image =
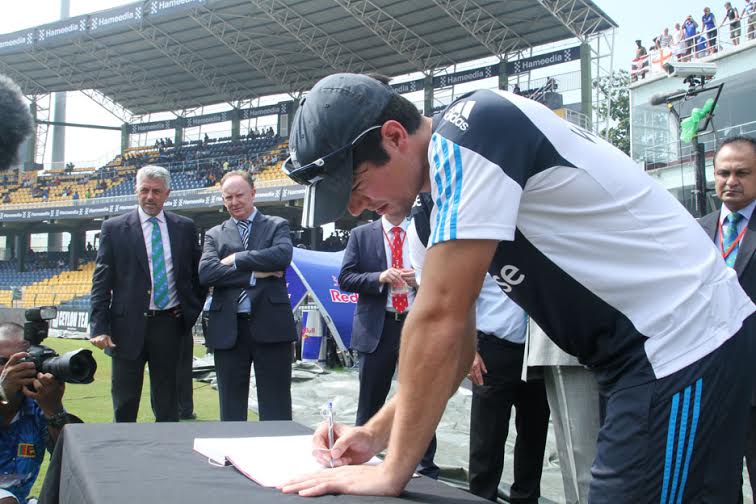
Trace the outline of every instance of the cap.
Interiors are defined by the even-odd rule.
[[[342,73],[331,75],[320,80],[301,101],[293,119],[289,140],[290,156],[284,163],[283,170],[295,181],[306,186],[302,223],[303,227],[313,227],[336,220],[344,213],[349,201],[353,180],[353,148],[368,132],[381,127],[376,121],[395,92],[389,85],[366,75]]]

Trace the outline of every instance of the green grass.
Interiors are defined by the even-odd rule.
[[[48,338],[44,343],[61,354],[79,348],[86,348],[92,350],[98,366],[94,382],[87,385],[79,385],[67,384],[64,399],[64,405],[67,410],[81,418],[85,423],[112,423],[113,414],[111,398],[111,359],[100,350],[95,348],[85,340]],[[209,384],[194,381],[194,406],[198,421],[219,421],[219,405],[217,391],[211,388]],[[149,388],[149,376],[145,372],[145,376],[138,418],[138,422],[154,422],[154,416],[150,407]],[[38,495],[47,470],[49,455],[45,459],[38,478],[29,495]],[[203,356],[207,352],[204,346],[194,344],[194,356]],[[250,419],[256,420],[255,415],[250,412]]]

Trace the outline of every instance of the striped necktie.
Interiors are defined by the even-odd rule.
[[[161,310],[165,308],[169,302],[169,298],[167,274],[162,239],[162,235],[157,217],[152,217],[148,220],[152,225],[151,241],[153,286],[153,302],[156,307]]]
[[[248,249],[250,233],[250,222],[247,220],[238,220],[237,223],[237,228],[238,228],[244,249],[244,251]],[[248,298],[248,296],[246,288],[242,288],[241,292],[238,298],[238,304],[242,304],[244,300]]]
[[[743,215],[737,212],[734,212],[729,214],[726,218],[728,225],[727,229],[724,233],[723,240],[723,247],[724,251],[730,250],[730,247],[733,247],[729,254],[725,259],[727,266],[734,268],[739,248],[739,243],[735,243],[738,237],[738,223],[744,218]]]

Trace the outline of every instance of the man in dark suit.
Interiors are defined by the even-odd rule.
[[[197,272],[200,252],[195,225],[190,219],[162,210],[170,192],[170,173],[160,166],[145,166],[136,173],[138,209],[106,221],[102,225],[91,294],[91,342],[112,357],[112,396],[115,422],[136,422],[142,389],[145,362],[149,363],[151,402],[156,421],[178,421],[177,370],[182,349],[191,348],[191,329],[201,310],[204,293],[199,284]]]
[[[714,157],[715,190],[722,203],[721,209],[710,213],[703,217],[699,221],[722,254],[728,266],[735,269],[742,287],[752,300],[756,300],[756,222],[752,217],[756,201],[756,140],[748,137],[736,136],[727,139],[721,143]],[[756,424],[756,387],[751,396],[751,406],[745,454],[753,495],[756,495]],[[753,315],[744,323],[752,337],[754,319]]]
[[[354,228],[351,232],[347,244],[339,277],[339,284],[342,290],[360,293],[353,323],[351,347],[359,353],[359,378],[360,382],[356,426],[364,425],[385,403],[398,360],[402,327],[414,297],[414,290],[417,286],[414,270],[410,267],[409,246],[406,239],[409,222],[404,215],[385,214],[380,220]],[[437,441],[434,436],[417,471],[433,478],[438,478],[439,469],[433,462]]]
[[[206,342],[209,348],[213,349],[217,376],[222,421],[247,421],[250,366],[254,365],[260,420],[288,420],[292,419],[291,398],[291,372],[292,342],[296,340],[296,331],[283,272],[291,261],[293,248],[287,221],[279,217],[265,216],[254,207],[255,188],[253,179],[246,171],[232,171],[221,179],[221,191],[224,204],[232,217],[206,232],[199,272],[201,284],[213,288],[204,308],[208,313]]]

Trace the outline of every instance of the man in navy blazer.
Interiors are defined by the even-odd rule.
[[[222,421],[247,421],[250,367],[254,366],[260,420],[291,420],[291,374],[292,342],[296,340],[296,330],[283,272],[291,262],[293,249],[287,221],[283,218],[264,215],[254,207],[254,180],[246,171],[235,171],[225,174],[221,181],[222,198],[231,218],[207,231],[199,271],[200,283],[213,289],[205,304],[207,315],[207,344],[214,352]]]
[[[748,137],[731,137],[722,142],[714,157],[715,190],[722,203],[721,209],[710,213],[700,219],[700,223],[725,258],[726,263],[736,271],[741,287],[756,302],[756,221],[753,214],[756,203],[756,141]],[[752,492],[756,496],[756,387],[754,387],[751,398],[751,406],[745,450],[746,463],[751,481]],[[728,243],[728,237],[734,214],[738,215],[734,224],[733,234],[736,238],[733,243]],[[745,325],[753,337],[754,316],[745,320]],[[740,503],[743,498],[741,492]]]
[[[193,220],[162,210],[170,192],[170,174],[166,169],[156,166],[146,166],[138,170],[136,178],[138,206],[136,210],[105,221],[102,225],[91,294],[91,342],[112,357],[112,397],[115,422],[136,422],[141,395],[145,363],[149,363],[151,402],[156,421],[178,421],[177,370],[181,354],[191,356],[191,330],[201,310],[205,292],[199,285],[197,271],[200,255],[197,231]]]
[[[364,425],[385,403],[398,360],[401,330],[414,296],[414,290],[417,286],[414,270],[410,268],[409,245],[405,238],[409,222],[404,215],[385,214],[379,220],[354,228],[351,232],[344,254],[339,280],[340,287],[343,291],[360,293],[353,321],[351,348],[359,353],[359,378],[360,382],[356,426]],[[437,479],[440,469],[432,462],[436,447],[435,435],[418,468],[418,472]],[[407,306],[395,306],[396,293],[407,295]],[[401,250],[401,260],[391,252]]]

